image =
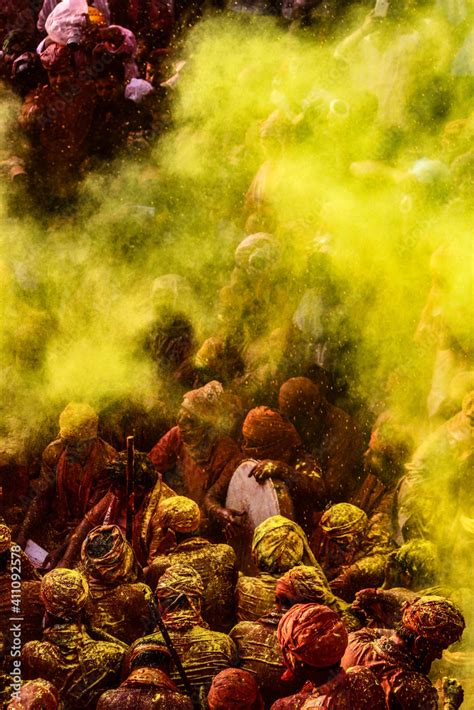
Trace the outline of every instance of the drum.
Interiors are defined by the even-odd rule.
[[[248,477],[258,462],[252,458],[242,462],[235,471],[229,484],[226,501],[226,507],[240,512],[246,512],[242,524],[242,533],[237,537],[229,541],[236,554],[240,570],[246,575],[253,575],[258,572],[252,560],[251,545],[255,528],[266,519],[275,515],[282,515],[290,519],[294,519],[293,505],[286,484],[278,479],[268,479],[262,483],[258,483],[253,476]]]

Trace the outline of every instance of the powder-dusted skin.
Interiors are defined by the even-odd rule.
[[[197,537],[182,542],[171,552],[167,555],[160,555],[154,559],[148,571],[147,579],[151,587],[155,588],[157,581],[170,565],[183,563],[188,564],[198,571],[203,581],[204,587],[204,595],[202,605],[202,617],[214,631],[228,632],[235,620],[235,606],[234,591],[237,578],[237,565],[234,551],[229,545],[221,544],[212,544],[203,538]]]
[[[22,648],[22,671],[25,679],[46,678],[58,689],[61,698],[67,699],[69,703],[84,710],[93,710],[101,693],[117,685],[120,677],[120,670],[126,648],[114,643],[95,641],[78,625],[74,623],[46,629],[42,641],[31,641]]]

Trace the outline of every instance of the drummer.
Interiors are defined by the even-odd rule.
[[[320,467],[313,457],[304,451],[301,439],[294,426],[277,411],[261,405],[249,411],[245,419],[242,430],[242,451],[245,457],[254,459],[258,461],[251,474],[259,484],[270,478],[283,480],[288,487],[294,507],[296,520],[306,532],[311,532],[314,526],[313,517],[316,511],[323,509],[327,501]]]

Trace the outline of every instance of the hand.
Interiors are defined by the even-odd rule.
[[[283,462],[271,460],[264,460],[259,462],[249,474],[249,478],[253,476],[258,483],[264,483],[268,478],[283,479],[287,479],[290,474],[289,466]]]
[[[237,536],[240,532],[243,525],[246,512],[244,511],[240,512],[229,508],[224,508],[216,507],[212,509],[212,514],[221,526],[225,533],[227,539],[231,539]]]
[[[464,698],[464,692],[462,687],[458,680],[454,678],[443,677],[442,686],[442,690],[444,707],[449,708],[453,710],[458,708],[462,705]]]

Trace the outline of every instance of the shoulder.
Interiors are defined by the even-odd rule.
[[[99,449],[106,459],[113,460],[117,455],[117,451],[112,446],[102,439],[98,437],[97,442]]]
[[[84,655],[96,664],[99,657],[102,663],[108,663],[113,665],[120,664],[125,654],[125,649],[121,646],[115,643],[106,641],[98,641],[84,646]]]
[[[206,547],[206,554],[207,554],[213,557],[217,560],[228,563],[232,566],[236,565],[237,563],[236,555],[234,549],[229,545],[223,543],[211,544]]]
[[[44,450],[42,455],[42,459],[44,464],[50,467],[54,467],[57,463],[61,455],[65,448],[63,440],[57,439],[49,444]]]
[[[437,691],[427,676],[418,672],[407,669],[399,668],[390,673],[387,679],[389,688],[387,699],[389,703],[390,707],[418,707],[424,710],[437,710],[439,700]]]
[[[244,638],[254,631],[256,625],[255,622],[245,621],[241,621],[234,626],[229,633],[229,637],[235,640],[240,638]]]

